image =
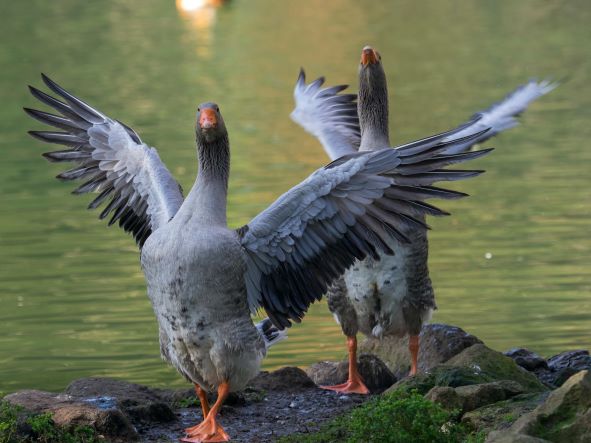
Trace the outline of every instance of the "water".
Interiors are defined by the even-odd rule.
[[[198,14],[182,13],[172,2],[115,0],[96,2],[30,0],[26,2],[3,2],[1,8],[0,137],[0,390],[11,391],[21,388],[60,389],[74,378],[93,375],[118,377],[158,386],[183,385],[181,378],[160,360],[155,323],[132,239],[116,228],[108,229],[84,208],[90,198],[69,196],[71,186],[52,179],[61,169],[39,157],[48,148],[26,136],[25,130],[40,127],[23,114],[20,107],[36,104],[24,87],[28,82],[40,86],[39,72],[44,71],[104,112],[133,126],[154,147],[186,190],[190,188],[196,171],[193,128],[196,105],[203,100],[217,100],[230,130],[233,151],[229,209],[230,225],[240,226],[327,160],[316,142],[289,120],[293,87],[300,65],[306,68],[310,77],[326,74],[330,83],[355,83],[360,50],[367,42],[380,49],[389,78],[391,101],[391,132],[393,141],[399,143],[450,128],[534,75],[568,79],[561,87],[537,103],[526,114],[522,126],[489,143],[498,150],[474,166],[488,169],[486,175],[453,187],[472,194],[472,198],[446,204],[453,217],[432,221],[430,265],[440,307],[433,320],[460,325],[500,350],[523,345],[547,356],[568,348],[591,348],[591,277],[591,197],[589,171],[591,156],[590,26],[591,8],[587,2],[501,1],[439,1],[424,5],[410,0],[393,2],[237,0]],[[267,369],[287,364],[304,366],[322,358],[337,358],[345,354],[344,339],[323,303],[313,307],[303,324],[293,327],[288,341],[273,349],[265,363]]]

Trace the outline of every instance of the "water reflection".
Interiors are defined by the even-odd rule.
[[[176,7],[179,13],[189,27],[197,42],[195,49],[199,57],[206,58],[211,55],[211,49],[213,38],[212,28],[215,22],[217,12],[217,8],[223,4],[225,0],[176,0]]]

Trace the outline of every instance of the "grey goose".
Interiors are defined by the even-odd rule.
[[[385,336],[409,337],[409,348],[411,356],[410,375],[417,374],[419,335],[423,323],[429,319],[436,306],[428,268],[428,241],[425,229],[412,227],[404,232],[409,242],[401,242],[394,236],[387,241],[388,246],[396,252],[392,256],[382,256],[379,261],[370,256],[363,260],[357,260],[329,289],[327,295],[328,306],[347,337],[349,360],[349,378],[344,384],[325,387],[339,392],[365,394],[369,392],[357,370],[357,332],[380,339]],[[305,74],[302,69],[294,90],[295,108],[291,115],[292,119],[319,140],[330,160],[360,152],[380,150],[390,146],[388,94],[386,78],[379,52],[366,45],[362,51],[359,67],[359,94],[341,93],[349,86],[343,85],[323,88],[324,76],[306,85]],[[473,134],[475,130],[484,130],[477,136],[450,145],[441,153],[452,155],[469,151],[475,145],[519,124],[515,117],[524,112],[530,103],[555,88],[557,83],[532,80],[518,88],[501,101],[474,115],[471,120],[455,129],[446,139]],[[447,198],[462,197],[466,194],[457,193]],[[424,221],[424,215],[416,214],[417,219]],[[442,215],[435,212],[424,212],[433,215]]]

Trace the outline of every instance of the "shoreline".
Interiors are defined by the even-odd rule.
[[[404,425],[396,421],[402,412],[411,408],[426,412],[424,419],[446,417],[449,441],[524,441],[516,438],[544,438],[536,441],[558,441],[556,435],[564,439],[565,425],[572,432],[591,432],[591,357],[586,350],[568,351],[546,359],[524,349],[513,349],[503,354],[489,348],[478,338],[454,326],[433,324],[426,325],[421,335],[420,373],[416,376],[407,378],[408,360],[406,340],[366,340],[360,347],[360,372],[373,394],[366,396],[341,394],[320,389],[317,385],[339,383],[346,379],[347,366],[346,362],[319,362],[304,370],[288,366],[271,372],[262,371],[244,391],[232,394],[221,410],[220,421],[234,442],[356,441],[355,432],[369,424],[367,420],[359,418],[393,408],[398,412],[390,414],[392,421],[381,424],[379,430],[367,431],[377,434],[391,426],[388,436],[404,431]],[[0,441],[15,442],[35,441],[126,442],[138,441],[149,443],[179,441],[183,429],[201,420],[200,408],[192,389],[165,390],[107,378],[85,378],[73,381],[62,393],[22,390],[4,397],[0,425]],[[560,420],[547,429],[539,423],[537,411],[561,395],[569,405],[568,426]],[[588,388],[589,394],[581,404],[571,405],[576,395],[560,391]],[[39,432],[54,433],[58,440],[40,440]],[[2,440],[7,432],[13,432],[12,438]],[[528,417],[534,424],[521,423]],[[427,437],[438,441],[439,436]]]

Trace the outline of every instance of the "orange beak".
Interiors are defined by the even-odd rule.
[[[367,46],[363,48],[361,56],[361,64],[365,66],[369,64],[374,64],[378,63],[379,59],[378,53],[374,49],[369,46]]]
[[[206,108],[201,111],[199,119],[199,126],[203,129],[209,129],[217,127],[217,123],[218,125],[216,114],[214,110],[209,108]]]

